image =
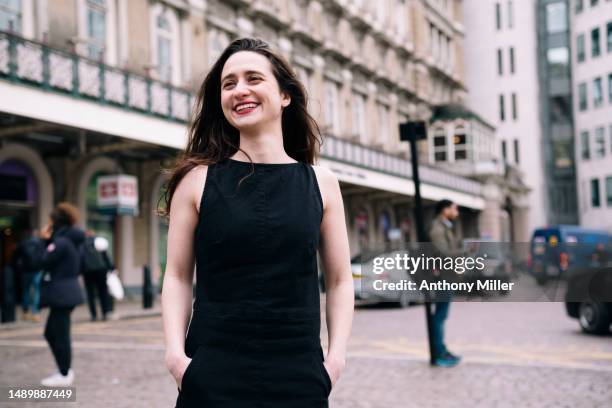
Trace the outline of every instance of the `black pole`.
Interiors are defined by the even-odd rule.
[[[404,141],[409,141],[411,152],[412,175],[415,191],[414,215],[418,242],[423,243],[429,241],[425,227],[421,193],[420,192],[420,182],[418,161],[417,140],[426,138],[425,122],[409,122],[400,125],[400,138]],[[433,326],[432,323],[432,310],[429,292],[425,291],[425,311],[430,357],[430,364],[434,364]]]

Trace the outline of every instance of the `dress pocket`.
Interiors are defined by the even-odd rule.
[[[196,350],[193,356],[193,357],[186,368],[183,374],[181,381],[180,392],[185,392],[185,387],[188,386],[190,377],[192,372],[195,367],[194,366],[195,361],[196,363],[196,358],[200,352],[201,346],[196,349]]]
[[[328,394],[328,397],[332,390],[332,383],[331,378],[323,362],[324,362],[324,357],[322,349],[319,349],[319,351],[317,354],[317,359],[320,372],[326,387],[327,387],[327,396]]]

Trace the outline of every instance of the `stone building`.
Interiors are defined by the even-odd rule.
[[[196,89],[212,63],[231,40],[241,36],[259,36],[286,54],[309,92],[311,111],[325,132],[320,163],[338,174],[344,198],[352,255],[372,246],[415,239],[412,215],[413,192],[408,147],[399,141],[398,124],[408,120],[429,120],[434,106],[464,101],[463,42],[464,32],[461,0],[329,0],[39,0],[13,0],[0,5],[0,219],[2,223],[2,268],[24,228],[43,226],[54,203],[65,199],[75,203],[83,211],[82,225],[110,239],[112,254],[127,287],[137,288],[142,282],[142,265],[150,265],[156,275],[164,268],[166,224],[154,212],[165,181],[159,166],[167,166],[185,144],[187,126]],[[494,203],[488,203],[485,183],[423,160],[429,155],[427,142],[422,142],[422,190],[429,222],[434,202],[446,197],[460,204],[462,215],[458,233],[464,236],[479,237],[480,218],[499,223]],[[110,175],[128,175],[127,191],[132,193],[132,205],[101,208],[99,178]]]

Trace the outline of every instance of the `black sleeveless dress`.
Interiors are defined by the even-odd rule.
[[[227,159],[209,166],[200,207],[200,216],[194,238],[196,265],[196,293],[192,316],[185,344],[186,355],[192,359],[184,374],[176,407],[271,408],[328,407],[328,396],[331,391],[331,380],[323,364],[323,353],[320,340],[320,304],[316,255],[323,209],[321,196],[313,168],[306,163],[271,164],[255,163],[253,175],[251,163]]]

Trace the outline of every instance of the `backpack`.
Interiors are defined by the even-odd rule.
[[[81,252],[83,263],[83,273],[87,274],[88,273],[100,271],[105,271],[107,267],[103,254],[97,250],[94,243],[96,237],[86,237],[85,241],[81,247]]]
[[[22,250],[22,267],[24,271],[38,271],[42,269],[43,264],[43,260],[45,249],[44,243],[41,239],[34,237],[28,239],[23,243]]]

